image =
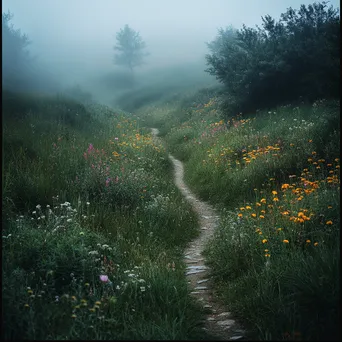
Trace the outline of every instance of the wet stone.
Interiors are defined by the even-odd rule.
[[[217,316],[220,317],[230,316],[232,314],[229,312],[224,312],[220,314]]]
[[[195,271],[190,271],[186,273],[186,275],[190,275],[200,273],[205,272],[205,270],[193,270]]]
[[[196,266],[187,266],[187,269],[203,269],[203,270],[208,268],[204,265],[196,265],[198,266],[194,265]]]
[[[198,279],[197,284],[200,284],[208,281],[210,279],[201,279],[203,280],[199,280]]]
[[[229,319],[222,321],[218,321],[217,324],[221,326],[224,326],[229,327],[235,324],[235,321],[230,319]]]

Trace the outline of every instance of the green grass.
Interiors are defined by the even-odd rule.
[[[200,323],[204,313],[191,298],[184,274],[185,267],[182,258],[184,248],[198,233],[197,218],[174,185],[171,166],[164,147],[154,144],[149,130],[140,128],[133,115],[98,105],[85,106],[66,98],[19,94],[3,93],[4,142],[3,155],[3,269],[3,323],[2,338],[7,339],[193,339],[205,338]],[[100,275],[107,275],[112,283],[101,281]],[[176,266],[174,272],[170,266],[173,262]]]
[[[170,152],[185,162],[185,179],[189,186],[202,198],[216,204],[221,211],[221,222],[205,251],[218,290],[222,299],[237,318],[241,320],[254,338],[261,340],[339,340],[339,317],[340,217],[340,118],[338,101],[318,101],[312,105],[284,106],[272,110],[238,115],[226,119],[220,108],[220,98],[209,92],[207,96],[190,95],[182,102],[147,108],[143,111],[149,123],[161,129]]]

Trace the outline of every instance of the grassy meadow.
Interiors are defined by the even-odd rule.
[[[141,111],[147,124],[159,127],[170,152],[185,163],[185,178],[190,187],[203,199],[215,204],[221,211],[221,222],[212,240],[208,243],[205,253],[221,297],[231,311],[244,322],[257,340],[339,340],[339,330],[340,208],[340,109],[338,100],[321,100],[311,104],[289,105],[248,114],[240,113],[232,117],[225,116],[220,109],[220,99],[216,90],[211,88],[195,93],[189,93],[172,106],[168,103],[145,107]]]
[[[197,235],[197,218],[174,185],[171,166],[164,147],[153,142],[149,129],[139,127],[139,123],[133,115],[96,104],[85,106],[64,97],[3,92],[3,177],[2,286],[3,320],[2,338],[7,339],[197,339],[206,338],[201,328],[202,311],[189,295],[190,291],[184,275],[185,265],[182,260],[183,250],[187,243]]]

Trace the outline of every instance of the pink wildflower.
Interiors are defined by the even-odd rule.
[[[89,144],[88,150],[88,154],[90,154],[94,149],[93,144]]]
[[[100,275],[100,280],[105,283],[109,282],[109,277],[106,275]]]

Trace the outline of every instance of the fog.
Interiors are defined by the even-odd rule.
[[[300,4],[310,4],[314,1],[301,0],[171,0],[41,0],[2,0],[2,13],[9,11],[14,14],[11,23],[29,36],[31,43],[29,47],[30,53],[38,58],[39,63],[65,87],[79,83],[93,93],[99,92],[98,81],[105,75],[123,68],[113,64],[115,34],[126,24],[138,32],[146,43],[149,54],[144,65],[135,69],[138,74],[162,75],[164,71],[179,66],[188,66],[192,73],[198,72],[204,81],[214,82],[205,72],[205,55],[208,51],[205,43],[214,39],[219,28],[231,25],[236,28],[241,28],[243,24],[253,27],[261,23],[261,16],[268,14],[277,19],[288,7],[299,8]],[[335,7],[339,7],[339,2],[336,0],[328,2]]]

